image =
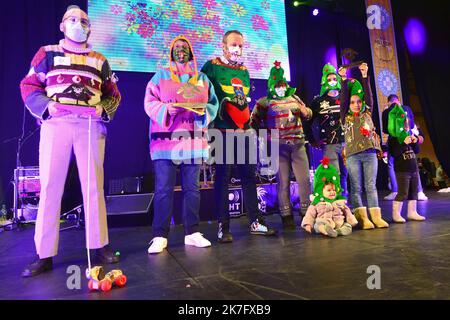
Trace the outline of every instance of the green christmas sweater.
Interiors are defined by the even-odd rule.
[[[219,102],[219,108],[218,115],[213,122],[212,126],[219,129],[250,129],[250,111],[247,98],[250,88],[250,76],[246,66],[240,65],[235,67],[225,63],[219,57],[206,62],[201,71],[206,74],[213,85]]]

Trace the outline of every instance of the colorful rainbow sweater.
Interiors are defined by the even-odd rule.
[[[179,82],[174,80],[168,67],[157,71],[147,85],[144,104],[146,112],[150,118],[150,151],[152,160],[164,159],[168,160],[207,159],[209,155],[208,143],[206,135],[208,125],[216,116],[218,108],[218,102],[213,86],[205,74],[199,72],[197,85],[189,83],[191,74],[178,74]],[[170,116],[167,110],[170,103],[206,103],[206,112],[202,116],[187,110],[183,110],[174,116]]]
[[[103,55],[88,48],[84,49],[71,49],[62,39],[58,45],[50,45],[41,47],[35,55],[32,61],[29,73],[20,83],[22,98],[28,109],[34,117],[44,120],[49,119],[48,107],[51,102],[58,102],[62,104],[93,107],[100,104],[104,110],[101,120],[108,122],[112,119],[121,100],[121,96],[116,84],[116,79],[111,70],[108,61]],[[67,119],[73,118],[74,114],[70,114]]]

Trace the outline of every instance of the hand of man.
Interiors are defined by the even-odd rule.
[[[178,107],[175,107],[171,104],[167,107],[167,111],[171,117],[173,117],[177,115],[182,109]]]
[[[70,111],[65,109],[64,106],[59,103],[56,102],[49,104],[48,109],[49,115],[56,118],[57,117],[65,116],[66,115],[71,114],[71,112]]]
[[[95,108],[96,108],[94,117],[101,118],[103,111],[104,110],[102,106],[100,105],[96,105]]]
[[[308,110],[306,105],[303,101],[299,99],[298,101],[300,106],[300,111],[303,116],[307,116],[308,114]]]
[[[405,145],[406,143],[407,145],[412,143],[412,139],[411,136],[407,136],[404,141]]]
[[[368,67],[367,63],[362,63],[359,67],[359,69],[361,72],[363,78],[367,78],[368,72]]]

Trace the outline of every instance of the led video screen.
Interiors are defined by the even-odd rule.
[[[208,60],[222,54],[221,43],[223,34],[229,30],[236,29],[242,32],[245,38],[244,61],[250,72],[251,77],[257,79],[267,79],[274,60],[281,61],[287,80],[290,80],[285,9],[285,5],[283,0],[148,0],[131,1],[121,0],[88,0],[88,12],[92,26],[90,41],[95,49],[99,51],[107,57],[114,71],[155,72],[158,68],[167,66],[171,40],[178,35],[183,35],[191,41],[200,68]]]

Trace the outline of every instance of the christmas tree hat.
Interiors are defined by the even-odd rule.
[[[327,202],[331,203],[337,200],[347,199],[342,196],[342,188],[340,182],[340,175],[337,169],[333,165],[329,163],[329,158],[325,157],[320,161],[321,163],[317,168],[315,172],[314,179],[314,191],[313,196],[312,205],[316,205],[320,202]],[[329,183],[335,184],[336,195],[336,199],[329,199],[324,197],[323,192],[324,186]]]
[[[341,78],[339,74],[337,72],[335,67],[329,63],[327,63],[323,68],[323,73],[321,83],[321,89],[320,96],[324,95],[327,92],[331,90],[341,90]],[[329,86],[327,78],[330,74],[335,74],[337,79],[337,84],[333,86]]]
[[[281,62],[277,61],[274,62],[274,67],[272,67],[270,72],[270,76],[268,80],[268,98],[271,99],[283,99],[288,97],[294,94],[297,88],[293,88],[288,85],[286,80],[284,76],[284,70],[281,66]],[[284,97],[279,97],[276,92],[275,89],[276,85],[280,83],[280,82],[285,84],[286,88],[286,92]]]
[[[396,104],[393,109],[389,112],[388,121],[388,132],[390,136],[397,138],[400,144],[404,142],[405,138],[409,136],[407,128],[407,115],[403,108],[398,104]]]

